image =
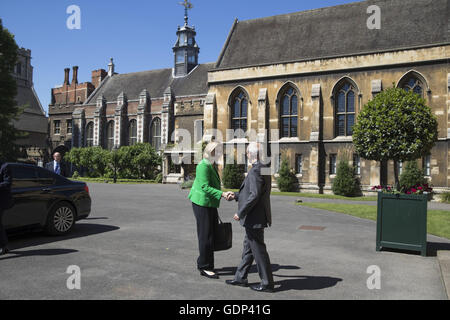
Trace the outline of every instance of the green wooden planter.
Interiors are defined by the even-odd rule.
[[[426,256],[427,244],[427,203],[428,195],[398,195],[379,192],[378,197],[377,224],[377,229],[376,250],[379,251],[383,248],[388,248],[409,250],[421,252],[421,256]]]

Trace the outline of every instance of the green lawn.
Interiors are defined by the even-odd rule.
[[[298,204],[298,205],[335,212],[342,213],[358,217],[375,221],[377,220],[377,207],[368,205],[345,204],[327,203],[310,203],[306,202]],[[450,239],[450,211],[438,210],[428,210],[427,230],[429,234]]]

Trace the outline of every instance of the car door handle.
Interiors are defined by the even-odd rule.
[[[50,193],[51,191],[51,189],[47,188],[41,190],[43,191],[41,192],[46,193]]]

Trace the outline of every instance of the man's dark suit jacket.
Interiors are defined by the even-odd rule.
[[[0,171],[0,210],[8,209],[11,205],[12,204],[11,191],[12,177],[10,171],[7,166],[6,164],[5,164],[1,166]]]
[[[247,176],[241,186],[239,192],[235,193],[235,198],[238,203],[238,215],[242,226],[255,229],[266,228],[272,224],[270,200],[271,186],[271,175],[261,175],[261,168],[267,167],[258,162],[253,165],[252,169],[248,172]]]
[[[69,176],[69,172],[67,164],[63,162],[60,162],[60,171],[61,169],[60,175],[64,177],[68,177]],[[48,170],[55,172],[54,169],[54,161],[50,161],[52,162],[47,163],[45,167]]]

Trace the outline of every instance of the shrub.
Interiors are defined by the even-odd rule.
[[[78,179],[80,176],[78,172],[79,171],[74,171],[73,176],[72,174],[72,179]]]
[[[448,203],[450,203],[450,192],[445,192],[440,195],[441,198],[441,202]]]
[[[245,178],[245,172],[244,167],[243,165],[233,164],[226,164],[223,171],[222,179],[224,187],[228,189],[236,189],[240,188],[241,185]]]
[[[400,180],[399,180],[402,190],[411,188],[411,187],[419,185],[425,185],[427,182],[426,178],[425,178],[423,170],[419,169],[419,168],[416,161],[411,161],[406,164],[405,168],[400,176]]]
[[[114,174],[114,167],[117,171],[117,178],[128,179],[143,179],[150,180],[155,179],[160,172],[159,168],[162,164],[162,158],[150,144],[146,143],[140,143],[133,146],[125,146],[115,151],[106,150],[100,147],[74,148],[66,153],[65,160],[73,164],[78,170],[86,173],[88,177],[93,178],[104,177],[109,178],[113,178]]]
[[[186,181],[181,184],[181,188],[184,189],[188,189],[192,188],[192,186],[194,182],[194,180],[188,180]]]
[[[159,172],[158,168],[162,163],[162,159],[151,145],[147,143],[139,143],[132,146],[126,146],[122,147],[117,151],[118,161],[118,174],[120,178],[131,179],[145,179],[150,180],[155,179]]]
[[[92,167],[91,168],[91,174],[96,177],[103,177],[106,173],[111,156],[111,152],[100,147],[96,147],[92,148],[92,152],[89,153],[89,156],[91,156]]]
[[[290,168],[288,159],[287,158],[283,158],[281,164],[279,172],[279,176],[277,179],[277,183],[278,187],[281,192],[293,192],[297,191],[298,187],[298,181],[296,176],[293,170]]]
[[[336,175],[332,185],[332,189],[334,194],[348,197],[356,196],[360,196],[362,192],[361,191],[360,182],[358,178],[355,174],[354,168],[349,164],[347,160],[341,160],[338,165]]]

